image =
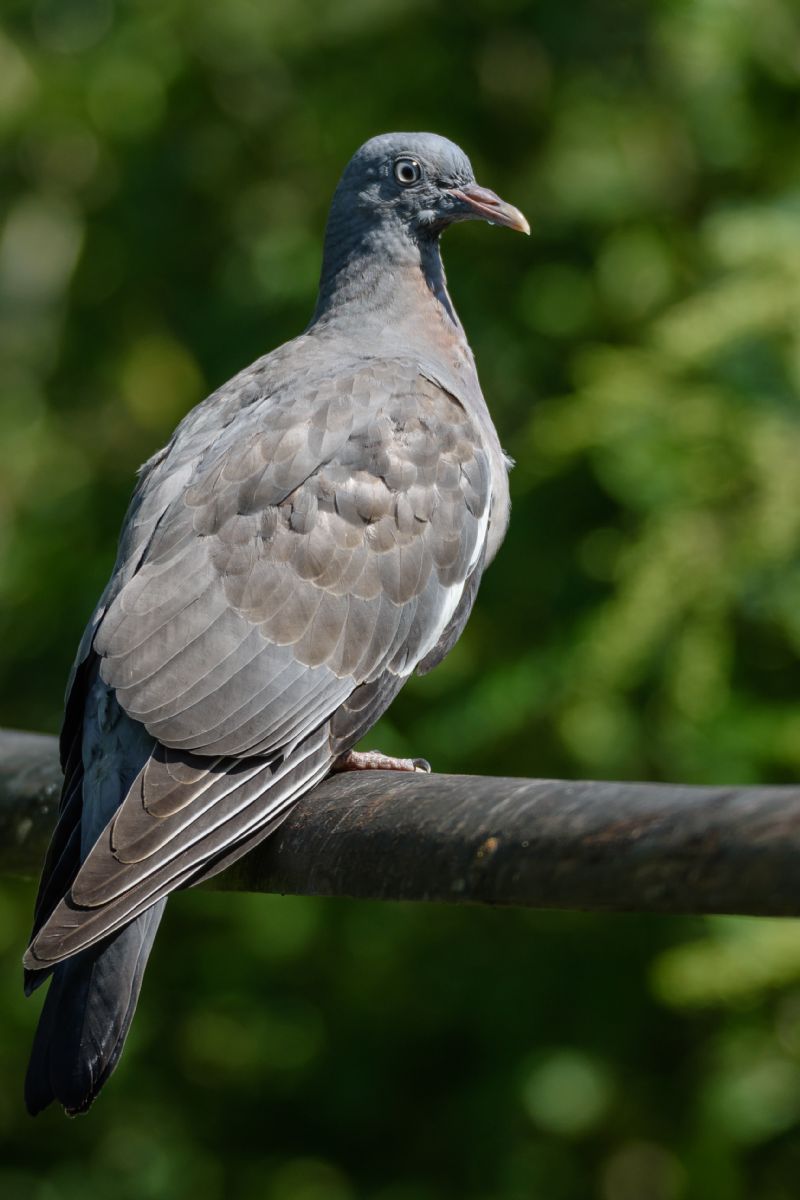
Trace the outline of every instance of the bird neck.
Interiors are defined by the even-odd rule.
[[[342,230],[332,221],[327,229],[318,301],[309,329],[316,327],[333,332],[340,326],[361,330],[373,338],[378,331],[399,331],[415,338],[414,345],[435,338],[440,344],[443,332],[453,340],[464,340],[464,333],[448,292],[437,235],[414,239],[403,226],[384,223],[361,229],[354,238],[350,230]]]

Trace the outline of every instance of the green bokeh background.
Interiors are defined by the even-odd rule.
[[[240,367],[301,329],[312,308],[326,207],[341,166],[365,137],[388,129],[435,129],[465,146],[481,180],[524,209],[534,228],[531,241],[475,224],[446,236],[448,274],[504,444],[515,459],[512,529],[457,650],[433,676],[411,683],[370,741],[386,749],[428,756],[440,771],[746,783],[794,781],[800,769],[800,7],[792,0],[346,0],[39,0],[3,3],[0,39],[0,353],[0,724],[55,732],[65,677],[82,625],[108,573],[134,473],[189,407]],[[202,894],[177,896],[161,929],[124,1063],[89,1117],[74,1123],[51,1111],[33,1124],[22,1113],[20,1085],[38,1003],[21,1000],[18,972],[34,885],[3,881],[0,902],[0,1195],[11,1200],[638,1200],[797,1200],[800,1176],[800,927],[791,922],[600,917]]]

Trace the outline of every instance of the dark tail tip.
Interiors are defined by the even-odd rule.
[[[58,974],[54,979],[46,997],[37,1028],[24,1086],[24,1098],[27,1111],[31,1116],[35,1116],[49,1105],[55,1098],[50,1076],[49,1063],[50,1047],[54,1034],[59,1002],[59,994],[62,982]]]
[[[165,898],[110,938],[57,965],[38,1023],[25,1083],[25,1104],[32,1117],[57,1099],[71,1117],[87,1111],[118,1063],[134,1013],[147,960],[166,900]]]

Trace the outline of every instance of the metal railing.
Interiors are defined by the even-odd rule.
[[[333,776],[300,800],[278,832],[209,885],[222,889],[395,900],[419,900],[583,910],[800,915],[800,787],[706,787],[641,783],[590,782],[368,772]],[[0,730],[0,875],[37,876],[55,814],[61,781],[55,737]]]

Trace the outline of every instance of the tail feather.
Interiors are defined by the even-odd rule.
[[[28,994],[53,973],[36,1032],[25,1088],[26,1107],[34,1115],[55,1100],[71,1115],[87,1111],[116,1065],[136,1008],[144,970],[169,892],[215,873],[275,828],[297,798],[327,774],[330,763],[329,729],[325,722],[303,736],[287,755],[219,760],[166,749],[121,710],[112,692],[95,673],[89,675],[82,724],[75,724],[73,742],[65,746],[67,770],[59,822],[45,866],[37,907],[32,941],[24,958],[26,990]]]
[[[30,1114],[34,1116],[54,1100],[59,1101],[70,1116],[87,1111],[118,1062],[135,1010],[146,964],[166,902],[164,897],[117,933],[56,966],[39,1021],[25,1083],[25,1103]]]

